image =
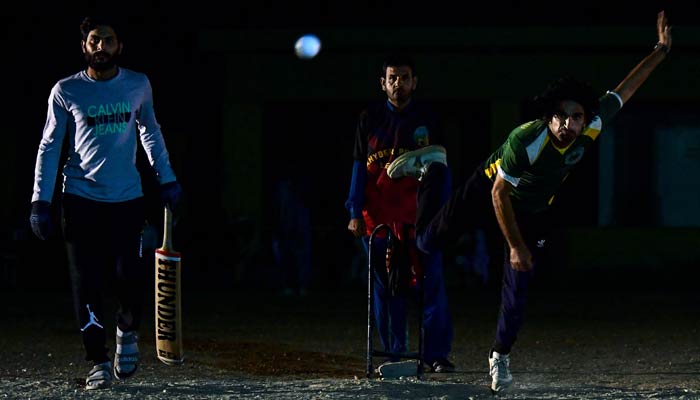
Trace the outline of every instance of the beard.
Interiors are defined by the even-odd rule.
[[[118,54],[110,55],[108,53],[102,52],[91,54],[85,54],[85,59],[89,67],[97,71],[105,71],[115,66],[118,58]],[[103,60],[97,60],[97,56],[103,56]]]
[[[407,101],[411,98],[412,94],[412,90],[396,89],[391,95],[392,99],[399,103],[402,103]]]

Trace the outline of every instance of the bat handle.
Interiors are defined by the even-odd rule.
[[[166,203],[164,210],[164,220],[163,243],[163,247],[168,249],[172,249],[172,213],[170,209]]]

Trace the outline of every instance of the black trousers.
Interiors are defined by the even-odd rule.
[[[75,311],[86,354],[86,359],[96,363],[101,363],[109,360],[105,332],[103,304],[105,289],[111,287],[115,290],[118,306],[116,313],[116,324],[124,331],[138,330],[141,320],[143,299],[146,277],[146,272],[141,253],[141,236],[145,221],[145,204],[143,198],[117,203],[98,202],[70,194],[64,194],[62,224],[69,265]]]

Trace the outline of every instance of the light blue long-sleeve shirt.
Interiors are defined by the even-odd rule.
[[[140,175],[136,165],[137,137],[140,141],[161,185],[176,180],[169,158],[160,127],[155,117],[151,84],[146,75],[123,68],[119,68],[118,74],[110,80],[102,81],[92,79],[83,71],[58,81],[52,89],[48,101],[47,117],[37,156],[32,201],[40,200],[51,201],[57,177],[58,166],[64,140],[68,138],[66,163],[63,167],[63,191],[96,201],[117,202],[132,200],[143,195]]]

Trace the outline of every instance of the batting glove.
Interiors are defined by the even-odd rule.
[[[175,210],[181,200],[182,196],[182,186],[176,181],[167,183],[160,185],[160,191],[162,203],[165,207],[166,204],[171,210]]]
[[[44,240],[48,239],[53,229],[50,214],[50,203],[47,201],[38,200],[33,202],[30,215],[30,222],[32,230],[39,239]]]

